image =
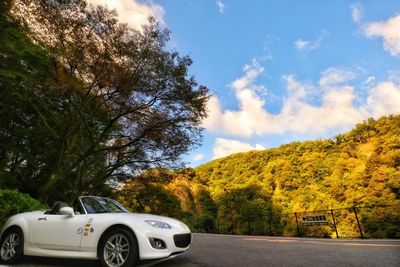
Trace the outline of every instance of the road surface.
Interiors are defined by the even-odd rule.
[[[361,266],[400,266],[400,240],[361,240],[294,238],[272,237],[238,236],[199,234],[194,234],[194,240],[191,249],[187,252],[167,261],[156,263],[144,263],[142,267],[152,266],[157,267],[182,267],[241,266]],[[99,261],[87,261],[32,258],[28,258],[17,267],[63,267],[67,266],[86,267],[95,267],[99,265]]]

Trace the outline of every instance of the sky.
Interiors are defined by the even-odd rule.
[[[139,30],[148,15],[153,15],[166,27],[171,30],[171,40],[167,48],[176,50],[182,55],[189,55],[193,61],[190,71],[199,83],[208,87],[212,96],[207,104],[208,118],[203,121],[204,137],[202,145],[184,156],[183,160],[193,167],[233,153],[272,148],[289,142],[333,137],[350,130],[357,124],[370,117],[376,118],[390,114],[400,114],[400,0],[361,1],[339,0],[331,1],[299,0],[251,0],[154,0],[150,1],[128,0],[88,0],[96,4],[104,4],[117,10],[120,20]]]

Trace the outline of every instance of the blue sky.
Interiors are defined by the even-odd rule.
[[[249,1],[229,0],[157,0],[149,1],[119,0],[89,0],[96,3],[106,2],[120,12],[121,19],[133,25],[142,16],[152,14],[159,18],[172,33],[169,47],[193,58],[191,72],[199,83],[208,87],[213,95],[208,105],[209,117],[204,123],[204,140],[202,145],[183,158],[191,167],[234,152],[275,147],[292,141],[331,137],[351,129],[355,124],[369,117],[377,118],[383,115],[400,113],[400,1],[389,0],[375,1],[352,1],[346,0],[326,1],[304,0],[271,1],[257,0]]]

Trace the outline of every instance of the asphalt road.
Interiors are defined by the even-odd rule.
[[[145,263],[142,267],[152,266],[157,267],[175,267],[241,266],[339,266],[400,266],[400,240],[347,240],[299,238],[266,237],[244,236],[235,236],[200,234],[194,234],[194,241],[189,251],[172,259],[157,263]],[[86,267],[97,267],[100,263],[95,261],[63,260],[59,259],[28,258],[17,267],[63,267],[67,266]]]

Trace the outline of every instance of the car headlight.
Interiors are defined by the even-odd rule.
[[[149,220],[144,221],[156,228],[169,229],[173,228],[167,223],[161,221]]]

